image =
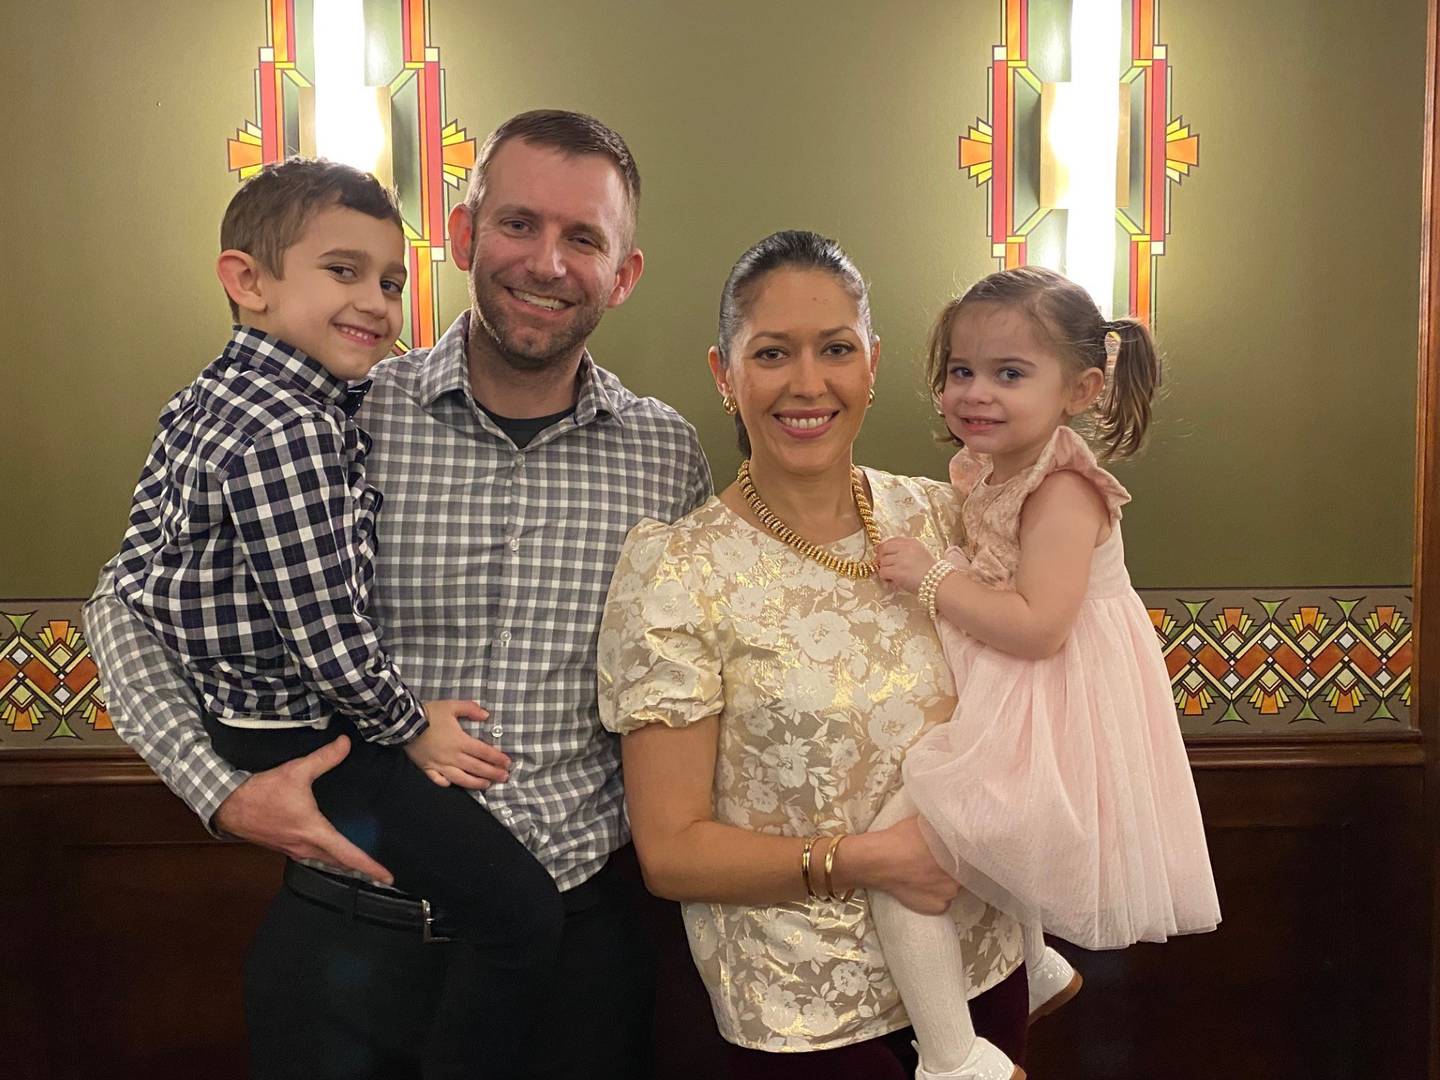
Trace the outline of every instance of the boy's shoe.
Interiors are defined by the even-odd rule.
[[[915,1080],[1027,1080],[1023,1070],[1013,1064],[1005,1053],[986,1039],[977,1037],[964,1061],[958,1069],[942,1073],[930,1071],[923,1067],[923,1063],[917,1066]]]
[[[1064,957],[1047,945],[1041,962],[1032,968],[1027,967],[1029,1006],[1029,1022],[1032,1023],[1065,1005],[1079,992],[1083,984],[1083,978]]]

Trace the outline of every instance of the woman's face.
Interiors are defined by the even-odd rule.
[[[733,395],[750,436],[753,461],[759,466],[808,476],[850,464],[852,447],[865,415],[879,355],[878,342],[873,345],[857,304],[837,277],[822,270],[782,269],[771,272],[754,284],[744,320],[730,347],[729,364],[722,364],[718,352],[712,348],[710,362],[720,393]]]

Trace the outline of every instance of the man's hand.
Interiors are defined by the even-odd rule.
[[[912,592],[916,590],[924,576],[936,563],[936,558],[919,540],[906,537],[893,537],[882,541],[877,550],[878,562],[877,575],[882,581],[894,588]]]
[[[340,763],[349,752],[349,739],[342,735],[324,747],[272,769],[252,774],[221,803],[213,822],[222,832],[300,860],[318,860],[339,869],[360,872],[386,885],[394,882],[390,872],[340,833],[320,811],[314,799],[311,786],[314,780]]]
[[[463,718],[478,723],[488,718],[488,712],[473,701],[455,700],[438,700],[425,703],[428,725],[425,731],[404,746],[406,754],[438,786],[454,785],[474,790],[484,790],[492,784],[508,780],[511,761],[502,751],[465,733],[458,722]]]

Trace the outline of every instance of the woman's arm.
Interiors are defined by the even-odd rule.
[[[679,729],[653,723],[622,737],[622,748],[627,804],[636,849],[647,886],[656,895],[679,901],[705,901],[759,906],[806,899],[801,867],[804,838],[764,834],[716,822],[713,813],[713,792],[720,718],[711,716]],[[841,895],[856,887],[886,890],[911,909],[928,914],[944,913],[959,888],[935,863],[913,817],[889,829],[847,837],[834,856],[833,885]],[[816,893],[823,891],[823,864],[830,845],[838,841],[827,837],[816,842],[811,852],[811,884]]]
[[[1076,473],[1063,471],[1049,475],[1026,501],[1022,512],[1020,534],[1021,557],[1013,592],[995,589],[976,582],[959,572],[945,576],[936,593],[936,611],[950,623],[988,645],[1021,658],[1040,659],[1055,655],[1067,640],[1087,587],[1094,548],[1108,526],[1108,513],[1095,487]],[[913,591],[935,560],[919,542],[897,537],[881,545],[880,577],[895,587]]]

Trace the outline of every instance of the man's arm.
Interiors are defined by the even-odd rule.
[[[234,768],[215,752],[203,727],[198,702],[178,662],[113,593],[113,562],[103,569],[95,591],[83,609],[86,636],[105,684],[107,707],[118,733],[183,802],[190,806],[213,835],[232,835],[300,859],[318,860],[389,883],[389,872],[335,830],[316,805],[310,788],[315,778],[337,765],[349,751],[344,736],[307,756],[255,775]]]
[[[696,458],[692,473],[690,488],[689,503],[685,514],[706,502],[714,493],[712,476],[707,459],[703,451],[696,445]]]
[[[677,519],[686,515],[707,501],[714,493],[712,476],[708,461],[694,429],[686,421],[688,441],[691,453],[691,462],[687,480],[685,502],[677,515]]]
[[[212,833],[219,834],[213,822],[219,807],[250,775],[231,766],[213,750],[202,725],[199,702],[178,661],[113,593],[114,562],[103,568],[95,591],[84,607],[83,622],[93,656],[103,676],[108,710],[118,733],[181,800],[193,810]]]

